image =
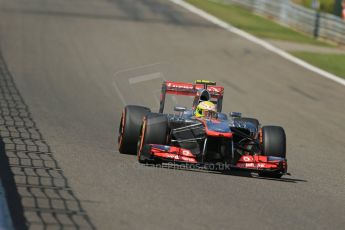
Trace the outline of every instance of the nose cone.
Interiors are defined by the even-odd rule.
[[[230,132],[230,129],[228,121],[217,121],[207,120],[206,123],[207,129],[211,131],[217,132],[224,133]]]

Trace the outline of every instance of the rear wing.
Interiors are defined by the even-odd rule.
[[[212,99],[215,99],[215,103],[217,104],[217,108],[218,112],[221,112],[222,108],[222,103],[224,91],[224,87],[220,86],[216,86],[216,83],[214,82],[202,80],[198,80],[194,83],[196,84],[191,83],[179,82],[167,81],[163,82],[161,91],[160,106],[159,113],[163,113],[164,109],[165,101],[166,94],[170,94],[188,96],[198,97],[198,92],[200,92],[200,90],[205,89],[209,92]],[[192,105],[195,106],[197,105]]]

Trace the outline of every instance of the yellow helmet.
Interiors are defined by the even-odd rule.
[[[213,102],[208,101],[204,101],[200,103],[199,104],[196,108],[195,113],[196,118],[197,117],[203,117],[207,114],[204,112],[210,112],[208,111],[215,113],[216,113],[216,108],[215,104],[211,103]]]

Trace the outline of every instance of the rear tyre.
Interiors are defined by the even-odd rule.
[[[137,144],[140,133],[141,126],[143,118],[149,113],[150,113],[150,109],[145,107],[132,105],[127,105],[124,109],[122,113],[119,130],[118,141],[118,148],[120,153],[135,154],[137,151]]]
[[[286,137],[285,132],[283,128],[278,126],[264,126],[262,129],[262,147],[263,155],[267,156],[271,156],[283,158],[285,159],[286,157]],[[259,172],[259,176],[265,177],[278,178],[282,177],[282,173],[280,172],[269,172],[265,171],[263,172]]]
[[[140,163],[159,163],[159,161],[155,160],[151,157],[151,149],[149,144],[154,144],[165,145],[167,144],[168,124],[168,120],[166,115],[160,114],[155,114],[151,113],[146,116],[143,121],[140,135],[137,146],[137,153],[138,159]]]

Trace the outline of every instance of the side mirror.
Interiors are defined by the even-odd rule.
[[[230,115],[232,117],[238,117],[238,118],[242,117],[242,113],[238,112],[231,112]]]
[[[184,112],[186,109],[186,107],[180,106],[175,106],[174,109],[174,111],[179,112]]]

